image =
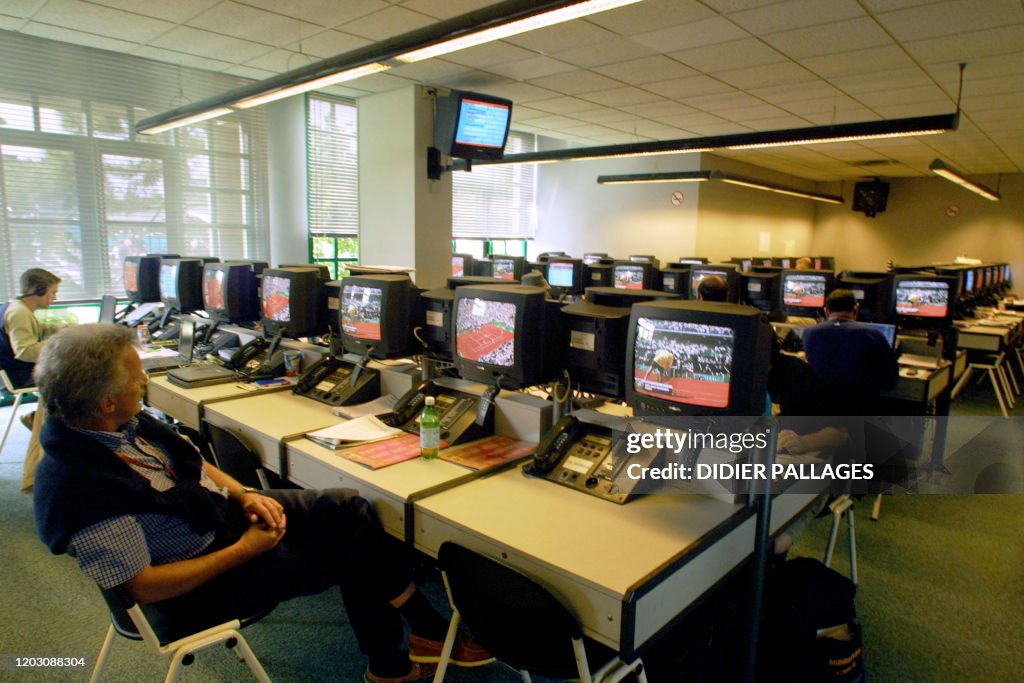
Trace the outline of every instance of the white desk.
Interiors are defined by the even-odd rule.
[[[287,392],[278,392],[246,397],[209,404],[204,410],[204,417],[209,423],[226,429],[234,434],[259,455],[266,469],[283,476],[287,474],[281,471],[282,439],[326,427],[337,423],[343,419],[331,414],[331,406]]]
[[[957,346],[962,349],[997,352],[1005,348],[1010,338],[1012,329],[1005,327],[997,327],[978,325],[972,325],[965,327],[957,328],[958,334]]]
[[[348,487],[357,489],[362,496],[372,502],[385,529],[394,536],[412,541],[411,517],[408,513],[408,507],[414,499],[430,491],[477,477],[479,472],[438,459],[428,460],[417,458],[374,470],[345,458],[334,451],[302,437],[286,444],[287,470],[291,481],[306,488]]]
[[[444,541],[454,541],[521,570],[548,587],[571,607],[588,635],[620,652],[626,659],[753,553],[756,520],[749,509],[697,495],[667,494],[641,497],[621,506],[545,481],[528,478],[517,468],[481,478],[415,502],[415,547],[435,557]],[[813,501],[815,494],[787,494],[774,498],[772,528],[776,531]]]
[[[192,388],[184,388],[171,383],[165,374],[149,378],[146,395],[146,403],[198,432],[206,404],[285,390],[291,390],[291,386],[276,387],[254,390],[243,389],[235,382]]]

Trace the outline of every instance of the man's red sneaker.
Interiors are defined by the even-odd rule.
[[[461,667],[475,667],[487,665],[494,662],[495,658],[469,636],[465,633],[460,632],[454,645],[450,659],[451,663]],[[440,641],[430,640],[410,633],[409,656],[413,662],[434,663],[439,662],[444,643]]]

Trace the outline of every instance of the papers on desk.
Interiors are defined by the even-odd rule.
[[[488,469],[520,458],[533,452],[537,446],[535,442],[520,441],[504,435],[496,435],[465,444],[444,449],[439,452],[439,457],[444,460],[476,470]]]
[[[178,357],[178,352],[176,349],[159,346],[149,346],[145,348],[137,348],[137,354],[142,359],[172,357]]]
[[[402,436],[395,437],[368,443],[360,443],[338,451],[338,455],[350,460],[361,464],[375,470],[419,457],[420,453],[419,435],[407,434],[398,430]]]
[[[940,357],[908,353],[904,353],[899,356],[898,361],[900,365],[904,365],[921,368],[932,369],[939,367],[940,361]]]
[[[395,396],[391,394],[387,394],[365,403],[343,406],[337,406],[332,409],[332,413],[336,415],[350,420],[368,415],[371,415],[379,417],[391,413],[397,400]]]
[[[387,426],[374,415],[366,415],[355,419],[345,421],[333,426],[305,434],[306,438],[329,448],[338,449],[349,443],[378,441],[403,434],[401,430]]]

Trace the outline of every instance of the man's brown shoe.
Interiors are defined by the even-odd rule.
[[[464,667],[475,667],[487,665],[494,662],[495,658],[468,635],[464,632],[460,632],[453,648],[449,661],[457,666]],[[440,661],[440,656],[444,645],[443,641],[436,641],[427,639],[410,633],[409,654],[410,659],[416,662],[436,663]]]
[[[36,411],[33,410],[20,416],[20,421],[28,430],[32,431]]]
[[[373,674],[367,666],[364,674],[364,683],[411,683],[433,677],[437,667],[437,663],[423,663],[414,661],[408,674],[398,677],[383,677]]]

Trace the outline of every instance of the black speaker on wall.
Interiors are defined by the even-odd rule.
[[[876,180],[855,183],[852,207],[854,211],[862,212],[869,218],[875,217],[878,213],[886,210],[889,190],[889,183]]]

